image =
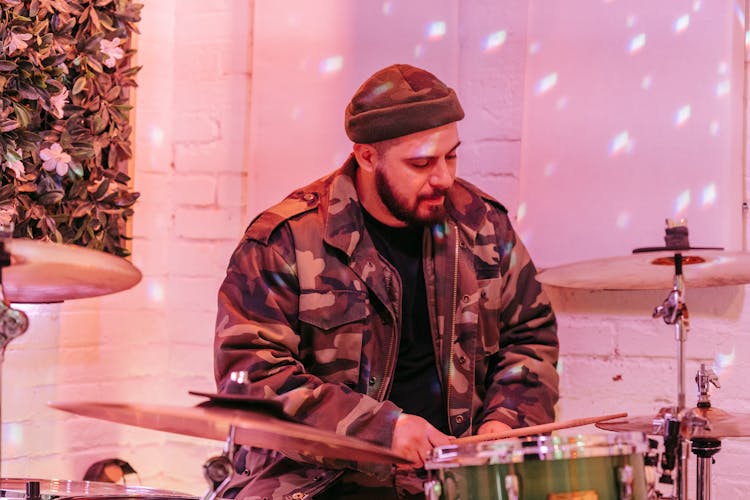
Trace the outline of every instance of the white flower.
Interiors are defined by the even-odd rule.
[[[25,174],[24,166],[22,160],[23,153],[20,148],[14,152],[10,150],[6,152],[6,167],[12,170],[16,178],[20,178]]]
[[[8,55],[12,55],[16,50],[22,51],[28,47],[26,41],[32,38],[32,34],[22,33],[15,33],[11,31],[9,37],[5,44],[8,50]]]
[[[53,108],[53,114],[58,118],[63,118],[64,113],[63,109],[66,103],[69,92],[67,89],[64,89],[59,93],[50,97],[50,103]]]
[[[71,160],[71,156],[68,154],[63,152],[61,145],[57,142],[52,144],[49,148],[42,149],[39,154],[41,159],[44,160],[42,167],[49,172],[56,171],[58,175],[64,175],[67,173]]]
[[[116,60],[121,59],[124,55],[124,51],[119,46],[121,40],[117,37],[110,41],[103,38],[100,42],[100,51],[108,57],[104,62],[104,65],[110,68],[114,67],[116,63]]]

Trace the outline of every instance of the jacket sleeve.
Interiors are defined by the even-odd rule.
[[[491,354],[485,384],[484,410],[478,421],[496,420],[507,424],[514,428],[552,422],[556,416],[554,408],[559,396],[559,378],[556,370],[559,352],[556,319],[549,301],[539,282],[535,278],[536,270],[527,250],[505,217],[499,224],[500,248],[504,249],[501,258],[501,310],[499,314],[499,345],[496,353]]]
[[[284,225],[274,232],[267,244],[247,238],[242,241],[231,257],[226,276],[218,292],[218,310],[215,337],[215,375],[219,392],[239,392],[230,379],[232,372],[247,371],[249,383],[238,389],[249,397],[275,401],[282,406],[284,414],[301,423],[342,435],[352,436],[386,447],[391,446],[395,422],[401,410],[389,401],[380,402],[341,383],[325,382],[325,374],[316,376],[308,372],[300,356],[300,343],[311,340],[302,338],[298,321],[300,287],[296,271],[296,261],[292,237],[288,229]]]

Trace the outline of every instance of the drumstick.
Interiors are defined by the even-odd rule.
[[[462,444],[526,436],[542,434],[561,429],[576,427],[608,420],[627,417],[627,413],[612,414],[592,417],[581,418],[564,421],[519,428],[493,433],[470,436],[456,439],[452,441],[452,444]]]

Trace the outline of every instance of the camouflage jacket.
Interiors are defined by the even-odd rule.
[[[285,413],[302,423],[389,447],[400,409],[387,399],[398,352],[401,317],[401,281],[393,267],[378,254],[366,230],[353,179],[357,161],[350,157],[341,169],[297,191],[253,220],[233,255],[219,293],[215,346],[215,374],[220,392],[226,390],[231,372],[247,370],[250,383],[242,390],[252,397],[271,399],[281,404]],[[457,179],[449,195],[447,222],[424,231],[424,269],[433,342],[451,434],[458,436],[471,434],[483,421],[498,420],[516,427],[552,422],[558,394],[556,321],[549,302],[536,279],[533,262],[513,229],[503,206],[464,180]],[[242,498],[310,498],[344,473],[337,465],[295,462],[274,451],[251,448],[237,454],[238,479],[226,495]],[[365,464],[346,465],[368,472],[383,471]]]

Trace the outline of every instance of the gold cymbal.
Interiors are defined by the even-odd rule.
[[[627,256],[597,259],[577,262],[543,270],[535,276],[540,283],[560,287],[596,290],[652,290],[672,288],[675,272],[674,255],[679,252],[683,257],[682,271],[686,288],[738,285],[750,283],[750,253],[740,252],[731,252],[713,249],[689,249],[635,253]]]
[[[2,269],[2,284],[6,299],[13,303],[50,303],[73,299],[92,297],[123,291],[136,285],[141,279],[141,273],[135,266],[125,259],[100,251],[74,245],[53,243],[37,240],[14,238],[5,240],[5,249],[11,256],[11,265]]]
[[[208,403],[193,407],[184,407],[96,402],[57,402],[48,404],[53,408],[81,415],[133,426],[202,438],[223,441],[227,439],[232,425],[235,429],[235,443],[309,456],[377,463],[400,464],[409,462],[389,449],[361,440],[318,429],[311,426],[281,420],[266,411],[253,410],[246,404],[241,407],[220,406]]]
[[[750,437],[750,414],[743,414],[739,413],[731,414],[715,407],[703,408],[696,407],[685,411],[682,417],[678,417],[681,423],[681,433],[686,439],[695,438],[721,439],[728,437]],[[663,435],[667,419],[663,411],[654,416],[641,416],[628,418],[623,420],[602,422],[594,424],[599,428],[606,430],[618,432],[641,432],[651,435]]]

